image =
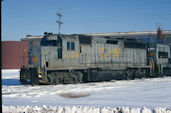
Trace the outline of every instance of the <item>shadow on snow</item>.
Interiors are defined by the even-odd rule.
[[[6,86],[15,85],[21,85],[19,79],[2,79],[2,85],[8,85]]]

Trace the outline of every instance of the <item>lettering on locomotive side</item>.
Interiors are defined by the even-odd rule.
[[[34,62],[38,62],[38,56],[32,56],[31,58],[31,62],[34,63]]]
[[[113,54],[114,59],[116,57],[118,57],[119,59],[120,55],[120,48],[113,48],[113,51],[111,49],[107,50],[108,51],[104,53],[104,48],[101,48],[101,56],[102,58],[106,58],[107,56],[111,56],[112,52],[113,52],[114,56]]]
[[[113,58],[114,57],[120,57],[120,48],[113,48],[114,52]]]
[[[71,57],[74,58],[75,58],[75,52],[73,50],[71,53]]]
[[[104,57],[104,48],[101,48],[101,57]]]
[[[63,54],[63,58],[78,58],[79,57],[79,53],[77,52],[71,51],[67,51],[65,52],[64,50]]]
[[[71,52],[67,51],[67,57],[70,58],[70,53]]]

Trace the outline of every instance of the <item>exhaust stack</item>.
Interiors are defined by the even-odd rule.
[[[161,39],[162,39],[162,30],[160,25],[159,25],[157,33],[157,37]]]

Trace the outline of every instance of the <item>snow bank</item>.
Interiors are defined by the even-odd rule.
[[[2,69],[2,73],[15,73],[20,71],[20,69]]]
[[[2,106],[3,109],[3,113],[13,112],[17,113],[21,112],[38,113],[45,113],[49,112],[58,113],[171,113],[171,110],[170,110],[166,108],[159,108],[149,109],[144,107],[142,108],[133,108],[125,107],[113,108],[105,107],[101,108],[97,107],[85,107],[79,106],[81,107],[71,106],[64,106],[66,107],[58,106],[50,106],[48,107],[44,105],[42,107],[34,106],[35,107],[27,106]]]
[[[10,79],[19,78],[19,75],[20,69],[3,69],[2,72],[2,79]]]
[[[2,85],[5,86],[3,85],[8,86],[13,86],[20,85],[19,78],[20,73],[19,75],[20,71],[20,69],[3,69],[2,72]]]

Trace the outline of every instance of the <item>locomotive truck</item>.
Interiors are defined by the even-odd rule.
[[[153,43],[145,42],[140,39],[130,38],[122,38],[104,37],[76,34],[69,35],[59,34],[46,33],[42,39],[39,46],[29,44],[29,65],[26,67],[22,66],[20,73],[20,80],[21,84],[59,84],[82,83],[89,82],[106,81],[113,80],[132,79],[146,77],[158,77],[168,75],[170,74],[170,48],[167,44],[158,42]],[[156,37],[153,39],[157,39]]]

